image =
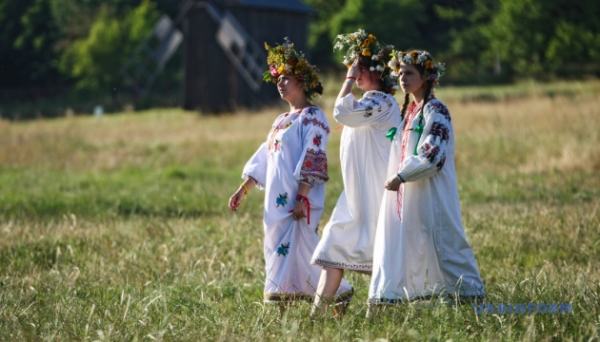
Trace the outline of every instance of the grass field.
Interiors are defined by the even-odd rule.
[[[473,306],[392,307],[375,320],[365,320],[369,277],[349,272],[346,277],[358,292],[344,319],[308,320],[309,303],[299,303],[280,317],[278,308],[261,303],[265,268],[262,253],[262,193],[254,190],[235,214],[226,209],[227,199],[239,184],[242,166],[266,136],[270,123],[286,107],[209,117],[174,109],[89,117],[76,117],[20,122],[0,121],[0,340],[140,340],[217,341],[392,341],[501,340],[582,341],[599,340],[600,318],[600,81],[476,88],[441,88],[438,95],[451,109],[456,133],[456,161],[464,225],[486,287],[488,303],[571,303],[571,314],[475,314]],[[321,225],[326,222],[342,188],[338,151],[341,129],[332,129],[329,147],[330,172],[325,213]],[[318,101],[330,115],[333,99],[331,95]],[[338,126],[330,116],[331,128]]]

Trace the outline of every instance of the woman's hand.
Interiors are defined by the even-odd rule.
[[[385,188],[386,189],[390,191],[398,191],[399,188],[401,183],[400,179],[395,175],[394,175],[391,177],[386,181],[384,186]]]
[[[229,207],[232,211],[236,211],[239,206],[240,205],[242,200],[245,196],[245,190],[242,186],[230,197],[229,202]]]
[[[349,77],[354,78],[355,82],[359,77],[361,72],[360,69],[359,64],[359,60],[357,56],[354,61],[350,67],[348,69],[347,74],[347,78]]]
[[[304,201],[296,201],[295,206],[293,212],[293,217],[296,221],[301,219],[307,216],[307,207]]]
[[[355,82],[357,81],[361,73],[359,65],[358,58],[355,58],[354,62],[350,66],[347,72],[347,77],[342,86],[338,95],[338,98],[342,98],[351,93]]]

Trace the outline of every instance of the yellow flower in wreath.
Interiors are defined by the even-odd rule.
[[[364,56],[368,57],[372,55],[371,50],[367,48],[363,49],[361,54]]]
[[[411,58],[412,58],[413,64],[417,64],[418,58],[417,52],[416,51],[412,51],[410,54]]]

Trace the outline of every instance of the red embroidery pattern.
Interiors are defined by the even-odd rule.
[[[425,143],[423,147],[422,152],[429,162],[433,164],[434,161],[440,151],[440,147],[437,145],[432,146],[428,143]]]
[[[302,177],[315,177],[326,181],[330,178],[328,176],[328,172],[327,159],[326,152],[320,149],[316,151],[312,149],[308,149],[303,162],[302,169],[300,173]]]
[[[449,139],[449,129],[443,124],[438,122],[434,122],[431,128],[430,135],[440,138],[442,142],[444,141],[448,141]]]
[[[446,159],[446,153],[444,152],[438,163],[436,165],[438,173],[443,167],[445,163]]]
[[[330,133],[330,130],[328,126],[315,118],[310,119],[305,117],[302,123],[306,126],[307,125],[310,123],[311,123],[320,127],[326,131],[328,133]]]
[[[441,103],[436,101],[431,101],[433,102],[428,102],[428,107],[431,107],[434,111],[435,112],[445,116],[443,117],[449,121],[451,121],[451,119],[449,111],[445,105]]]
[[[322,135],[320,134],[316,134],[314,138],[313,139],[313,144],[318,147],[320,147],[322,139]]]
[[[418,106],[413,102],[409,108],[404,124],[401,135],[403,135],[402,140],[400,162],[396,173],[400,172],[400,167],[404,161],[406,157],[406,153],[407,145],[410,133],[411,132],[410,127],[412,127],[414,121],[418,116],[421,106]],[[404,185],[402,182],[397,192],[397,211],[400,221],[402,221],[402,212],[403,190]]]
[[[282,118],[277,125],[274,125],[271,131],[269,139],[268,148],[269,152],[273,148],[277,151],[281,150],[281,140],[275,140],[276,137],[279,133],[282,127],[283,123],[287,120],[289,120],[287,124],[283,128],[285,130],[289,129],[293,123],[300,114],[301,113],[293,113],[292,116],[289,116],[290,113],[285,113]]]

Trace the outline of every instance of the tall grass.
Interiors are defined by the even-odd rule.
[[[365,320],[368,276],[348,272],[347,278],[358,290],[345,318],[309,320],[310,303],[298,303],[281,317],[278,308],[261,303],[265,270],[262,254],[262,193],[253,191],[236,214],[226,208],[227,199],[238,186],[242,165],[265,138],[269,125],[282,108],[207,117],[174,109],[89,117],[75,117],[24,122],[0,121],[0,340],[267,340],[385,340],[396,341],[447,340],[597,340],[600,323],[600,211],[600,101],[588,91],[599,87],[596,82],[541,85],[530,85],[514,97],[512,88],[440,89],[438,96],[450,107],[457,136],[456,160],[464,225],[486,286],[488,303],[572,303],[572,314],[476,314],[470,305],[448,307],[443,305],[389,307],[375,320]],[[325,214],[321,223],[326,222],[342,188],[338,148],[341,131],[331,117],[332,134],[328,150],[331,165]],[[332,96],[318,101],[331,114]]]

